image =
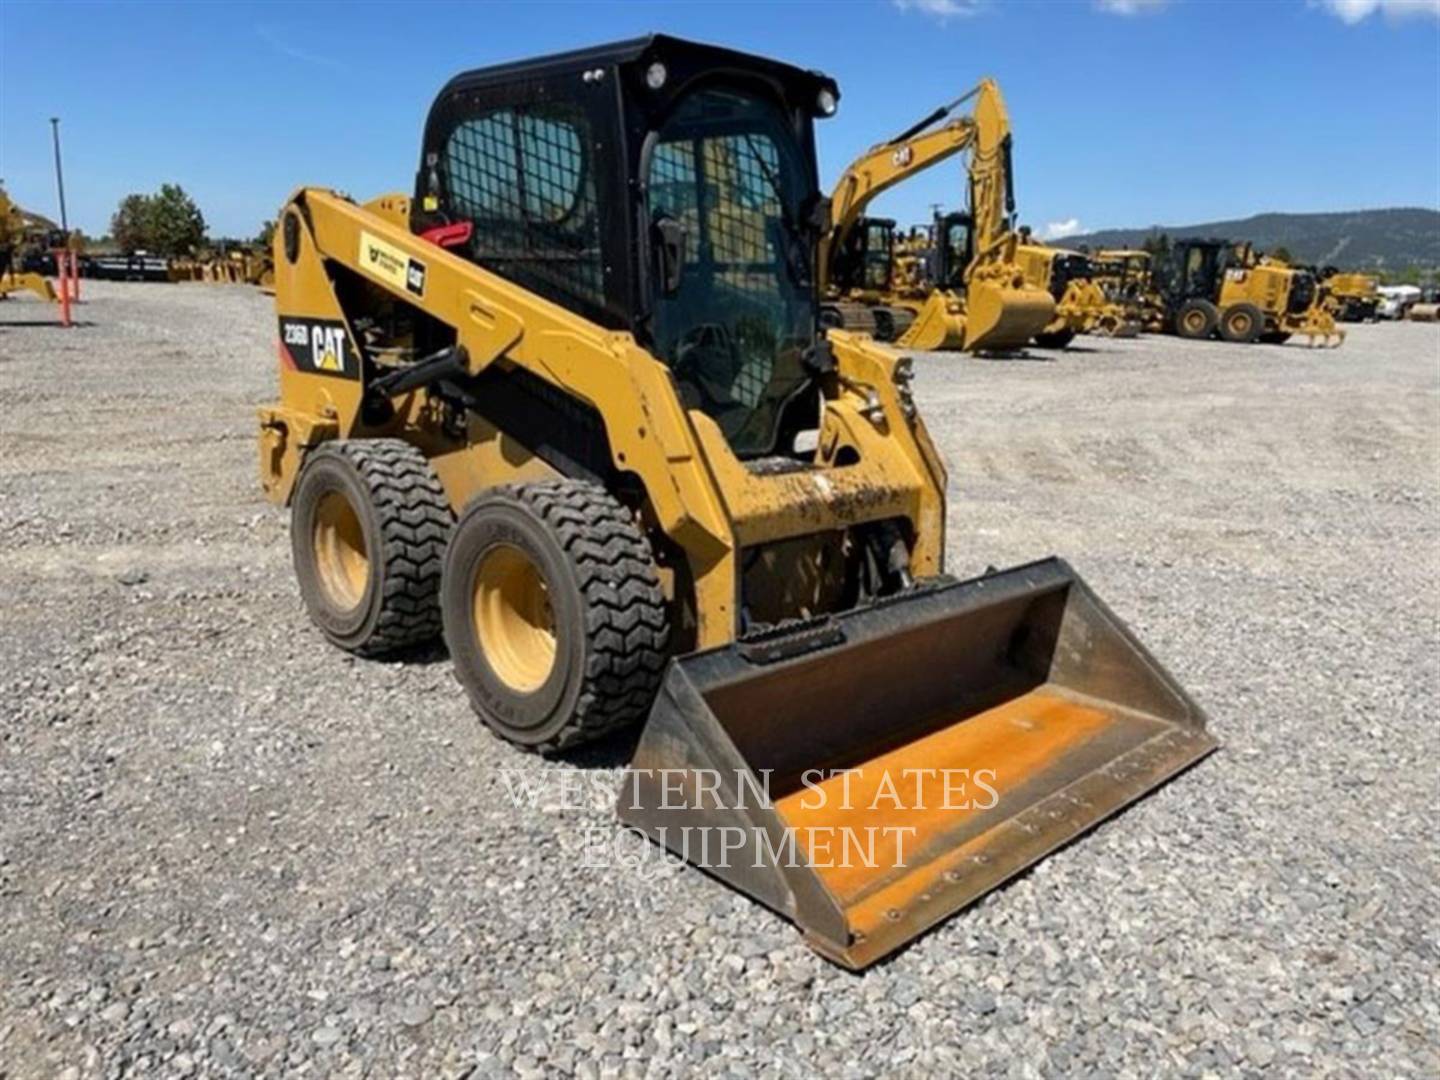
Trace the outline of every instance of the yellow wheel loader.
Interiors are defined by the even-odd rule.
[[[1182,337],[1206,339],[1216,336],[1228,342],[1281,344],[1297,333],[1306,336],[1311,344],[1338,346],[1345,336],[1323,304],[1323,293],[1313,273],[1255,256],[1249,245],[1214,239],[1183,239],[1174,241],[1171,248],[1154,266],[1155,288],[1165,308],[1165,328]]]
[[[1064,348],[1079,334],[1097,334],[1120,337],[1134,337],[1139,328],[1122,305],[1111,301],[1093,278],[1093,270],[1089,258],[1082,253],[1026,240],[1017,245],[1016,258],[1028,283],[1049,293],[1055,300],[1054,318],[1033,336],[1035,343],[1046,348]]]
[[[1202,711],[1066,564],[1054,558],[960,582],[943,575],[946,474],[911,396],[909,362],[863,335],[821,328],[814,259],[825,222],[812,123],[835,112],[839,91],[827,76],[734,51],[655,36],[462,74],[443,88],[426,121],[414,193],[358,204],[326,188],[299,188],[281,210],[275,243],[280,400],[259,410],[260,481],[269,498],[290,508],[295,570],[311,620],[337,646],[365,656],[402,650],[441,635],[476,714],[498,736],[528,750],[558,753],[622,727],[642,726],[618,799],[619,820],[797,923],[817,951],[855,969],[878,960],[1213,749]]]
[[[35,226],[44,220],[28,214],[10,200],[4,190],[0,188],[0,300],[15,292],[28,291],[45,301],[56,302],[57,296],[49,280],[40,274],[18,270],[15,265],[16,253],[35,230]]]
[[[996,82],[987,78],[968,93],[937,109],[896,137],[869,149],[846,169],[831,194],[831,227],[819,247],[819,279],[824,300],[821,314],[827,325],[870,333],[904,347],[925,350],[1007,351],[1023,347],[1051,318],[1054,304],[1046,292],[1028,285],[1015,261],[1015,235],[1009,226],[1015,209],[1010,167],[1011,139],[1008,114]],[[966,262],[944,288],[907,286],[896,278],[894,221],[864,216],[867,206],[882,193],[924,170],[968,150],[969,201],[975,239]],[[948,121],[957,108],[973,100],[972,113]]]

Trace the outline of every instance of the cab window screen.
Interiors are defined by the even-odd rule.
[[[469,253],[474,261],[529,289],[559,303],[603,304],[604,282],[595,182],[588,149],[593,143],[585,114],[563,104],[503,108],[461,120],[448,136],[443,157],[444,185],[452,215],[471,220],[475,226]]]
[[[782,113],[767,101],[736,89],[713,87],[695,91],[675,108],[659,131],[646,176],[651,219],[669,218],[682,227],[686,239],[680,288],[657,299],[652,327],[655,351],[675,372],[683,402],[714,417],[735,452],[745,458],[774,452],[781,408],[806,382],[799,355],[813,335],[813,294],[809,274],[807,241],[796,235],[800,199],[810,186],[804,160]]]

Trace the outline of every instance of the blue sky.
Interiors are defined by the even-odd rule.
[[[772,55],[835,75],[843,92],[839,116],[819,126],[822,182],[831,183],[854,154],[901,129],[988,74],[999,79],[1015,125],[1017,193],[1022,220],[1058,236],[1078,228],[1204,221],[1270,210],[1332,210],[1402,205],[1440,207],[1440,0],[833,0],[821,3],[561,4],[65,3],[0,0],[0,178],[20,204],[57,217],[48,118],[60,115],[70,220],[92,234],[102,232],[122,195],[178,181],[198,200],[215,235],[251,235],[295,185],[330,185],[363,197],[411,185],[423,117],[436,90],[456,70],[659,30]],[[930,203],[957,204],[962,190],[958,164],[951,161],[888,194],[874,209],[908,223],[928,219]]]

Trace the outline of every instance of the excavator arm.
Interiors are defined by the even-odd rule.
[[[912,308],[913,322],[899,338],[899,345],[924,349],[1004,350],[1020,347],[1050,319],[1055,303],[1044,290],[1027,287],[1013,259],[1016,240],[1013,230],[1014,198],[1011,164],[1011,123],[996,81],[987,78],[965,94],[939,108],[891,140],[870,148],[844,171],[831,196],[832,227],[820,247],[817,278],[826,295],[833,292],[832,273],[836,258],[874,199],[897,184],[963,151],[969,151],[968,200],[972,219],[973,253],[963,273],[964,296],[936,287],[922,303]],[[969,103],[970,112],[954,117],[955,112]]]
[[[975,121],[967,115],[938,127],[934,126],[987,85],[983,84],[947,105],[941,107],[897,137],[872,147],[848,166],[837,183],[831,198],[832,229],[821,244],[819,262],[819,279],[822,289],[830,285],[830,269],[838,253],[872,201],[881,194],[906,179],[961,152],[971,145],[976,135]]]
[[[1009,237],[1015,204],[1011,166],[1011,126],[1002,95],[994,79],[986,78],[965,94],[936,110],[891,140],[872,147],[850,164],[840,178],[831,197],[832,229],[820,247],[819,277],[822,287],[829,287],[832,262],[873,200],[897,184],[968,149],[972,152],[969,170],[969,200],[974,220],[975,260],[993,257]],[[974,101],[971,112],[942,124],[962,105]]]
[[[981,261],[994,258],[1013,236],[1013,219],[1015,204],[1011,158],[1011,128],[1008,113],[998,87],[993,80],[986,79],[977,87],[973,121],[976,134],[969,172],[970,202],[975,240],[973,261],[966,275]]]

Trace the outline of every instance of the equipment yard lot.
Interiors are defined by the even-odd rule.
[[[1435,928],[1440,586],[1440,326],[1354,325],[1340,350],[1086,336],[1067,351],[1002,362],[939,354],[917,356],[917,398],[950,466],[949,571],[961,576],[1061,552],[1209,711],[1222,751],[883,964],[858,977],[821,961],[786,923],[702,874],[651,861],[644,870],[586,865],[586,837],[622,838],[608,798],[628,744],[549,762],[504,745],[476,721],[439,648],[403,664],[355,660],[327,644],[301,610],[284,517],[264,503],[256,479],[255,408],[275,393],[273,302],[247,287],[86,284],[78,329],[51,326],[53,307],[19,299],[0,304],[0,594],[4,595],[0,769],[0,1077],[215,1074],[427,1076],[684,1071],[704,1060],[714,1074],[1008,1073],[1278,1070],[1425,1076],[1440,1070]],[[549,784],[531,806],[515,804],[519,781]]]

